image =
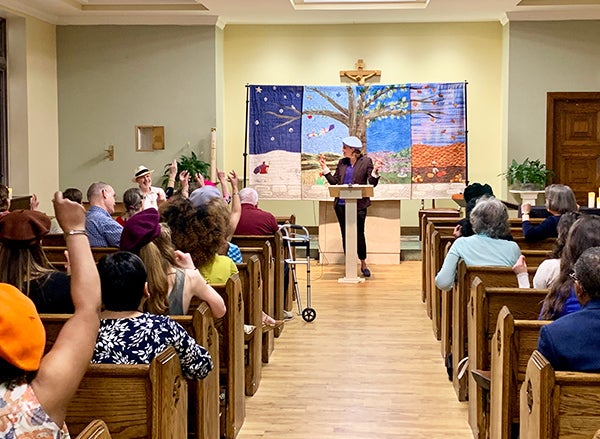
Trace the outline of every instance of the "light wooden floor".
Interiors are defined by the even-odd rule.
[[[337,279],[344,274],[344,266],[313,266],[311,274],[312,286],[312,307],[318,312],[314,323],[305,323],[299,315],[289,322],[276,344],[270,363],[264,368],[260,388],[254,396],[246,398],[246,419],[237,439],[269,438],[274,439],[318,439],[341,438],[349,439],[424,438],[466,439],[472,437],[467,421],[467,405],[457,401],[443,365],[439,344],[433,336],[430,321],[420,297],[421,261],[408,261],[392,266],[371,266],[372,277],[364,283],[356,285],[338,284]],[[306,301],[306,283],[301,279],[300,287],[301,300]],[[305,266],[298,266],[299,277],[306,278]]]

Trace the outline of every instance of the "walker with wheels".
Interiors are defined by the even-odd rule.
[[[316,317],[316,311],[311,306],[310,264],[310,235],[307,229],[303,226],[292,224],[283,224],[280,228],[283,239],[287,246],[287,254],[285,260],[291,270],[294,287],[294,293],[298,308],[298,312],[306,322],[312,322]],[[302,305],[299,290],[296,269],[296,264],[305,264],[307,275],[307,308],[302,309]],[[306,257],[297,259],[294,249],[298,247],[305,247],[306,251],[305,253]]]

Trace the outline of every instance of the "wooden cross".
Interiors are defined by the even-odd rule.
[[[363,59],[358,59],[356,64],[357,68],[356,70],[340,70],[340,77],[346,77],[356,82],[360,85],[364,85],[366,80],[371,78],[375,76],[381,76],[381,70],[364,70],[364,63]]]

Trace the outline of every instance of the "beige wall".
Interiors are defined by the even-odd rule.
[[[451,82],[468,81],[469,173],[470,180],[500,184],[497,176],[501,171],[501,93],[502,29],[499,23],[465,23],[437,24],[368,25],[306,26],[227,26],[225,30],[225,167],[242,170],[245,121],[246,84],[340,85],[339,70],[354,68],[357,58],[363,58],[367,68],[382,69],[381,83],[430,82]],[[316,225],[318,221],[318,203],[310,201],[279,202],[266,200],[262,205],[277,214],[295,213],[300,224]],[[420,200],[402,201],[402,225],[418,225],[417,212]]]
[[[60,152],[60,187],[78,186],[84,193],[91,182],[101,180],[111,184],[120,198],[126,189],[135,185],[131,180],[136,167],[141,164],[155,170],[154,183],[160,184],[165,164],[184,153],[196,152],[203,160],[210,161],[211,128],[217,126],[216,63],[215,26],[58,26],[57,34]],[[165,149],[151,152],[135,152],[135,125],[157,125],[165,127]],[[108,161],[104,151],[111,143],[115,149],[115,161]]]
[[[58,146],[56,49],[55,26],[31,17],[21,17],[3,12],[7,20],[8,66],[8,99],[9,181],[15,196],[36,193],[40,201],[40,208],[52,213],[51,200],[54,191],[58,186]]]

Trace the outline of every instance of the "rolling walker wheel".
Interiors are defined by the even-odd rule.
[[[316,311],[312,308],[305,308],[302,312],[302,316],[305,321],[307,322],[311,322],[315,320],[316,316]]]

